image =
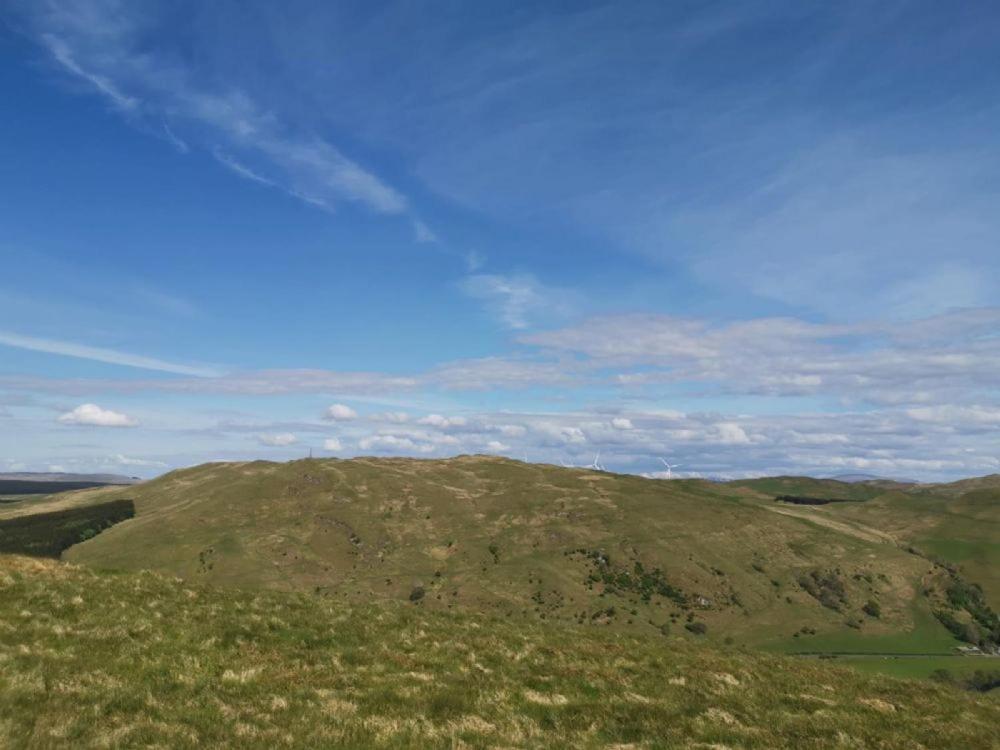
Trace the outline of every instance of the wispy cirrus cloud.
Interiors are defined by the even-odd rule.
[[[408,216],[417,242],[434,241],[434,232],[415,214],[406,197],[371,170],[354,161],[326,139],[295,126],[294,121],[254,99],[249,93],[221,78],[193,70],[182,51],[167,46],[167,37],[147,34],[169,12],[164,7],[123,3],[112,0],[80,0],[71,4],[21,3],[19,9],[23,24],[63,70],[90,86],[136,123],[161,134],[183,152],[195,141],[204,146],[229,170],[243,178],[278,188],[305,202],[330,210],[339,202],[355,202],[379,214]]]
[[[84,359],[135,368],[204,378],[220,376],[221,372],[217,369],[209,367],[176,363],[156,358],[133,354],[105,348],[89,346],[82,344],[28,336],[0,331],[0,346],[8,346],[33,351]]]
[[[136,110],[140,103],[138,99],[123,93],[113,81],[108,77],[86,69],[79,64],[69,44],[53,34],[43,33],[40,37],[41,42],[48,48],[55,60],[69,72],[87,82],[108,98],[115,106],[124,111],[129,112]]]
[[[530,274],[477,274],[469,274],[461,281],[460,288],[466,295],[482,301],[506,327],[513,329],[524,329],[538,321],[567,317],[573,309],[572,295],[569,291],[544,285]]]

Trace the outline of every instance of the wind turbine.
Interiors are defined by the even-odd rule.
[[[667,479],[673,479],[672,469],[681,466],[681,464],[672,464],[668,463],[665,459],[661,458],[659,460],[667,467],[666,476]]]
[[[600,451],[598,451],[593,462],[589,468],[599,471],[605,471],[604,467],[599,463]]]

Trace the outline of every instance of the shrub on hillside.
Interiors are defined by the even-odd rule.
[[[836,611],[840,611],[843,605],[847,604],[846,587],[843,580],[836,571],[826,571],[814,570],[802,575],[797,579],[800,586],[823,606]]]

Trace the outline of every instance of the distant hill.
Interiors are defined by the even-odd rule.
[[[140,482],[141,478],[113,474],[89,473],[39,472],[14,472],[12,473],[0,473],[0,481],[11,481],[57,483],[89,483],[95,485],[126,485]]]
[[[137,515],[66,551],[64,558],[101,568],[159,570],[191,580],[249,588],[306,591],[348,602],[421,600],[428,609],[467,609],[501,616],[656,634],[665,629],[691,639],[727,640],[788,650],[950,652],[958,643],[933,613],[951,611],[961,625],[974,616],[945,596],[957,574],[906,547],[875,523],[835,519],[831,511],[774,503],[774,494],[841,494],[864,502],[836,504],[863,508],[884,491],[867,485],[787,477],[720,484],[698,480],[657,481],[634,476],[524,463],[495,457],[468,456],[445,460],[363,458],[210,464],[174,472],[133,487],[100,490],[102,503],[118,497],[133,499]]]
[[[918,483],[915,480],[902,478],[888,478],[875,475],[860,473],[847,473],[836,475],[830,478],[836,481],[848,483],[874,483],[894,485],[913,485]]]
[[[593,628],[463,612],[441,612],[428,605],[433,598],[354,604],[310,593],[277,593],[217,588],[150,573],[107,574],[54,562],[0,556],[0,717],[0,746],[13,748],[100,747],[490,748],[924,748],[931,750],[996,747],[1000,702],[939,684],[866,676],[818,660],[761,655],[735,648],[712,648],[680,638],[683,628],[642,637]]]
[[[46,495],[71,491],[109,486],[131,485],[140,481],[136,478],[107,474],[29,473],[0,474],[0,498],[13,496],[36,495]]]
[[[857,482],[852,483],[835,479],[822,479],[798,476],[778,476],[732,481],[727,484],[737,487],[744,487],[775,496],[782,495],[789,495],[841,500],[852,500],[859,501],[868,500],[883,493],[879,487]]]
[[[991,474],[986,476],[964,479],[948,483],[940,483],[923,485],[916,489],[926,494],[930,494],[950,496],[958,496],[974,490],[1000,490],[1000,474]]]
[[[828,477],[833,480],[850,483],[884,479],[885,478],[875,475],[860,473],[846,473]]]

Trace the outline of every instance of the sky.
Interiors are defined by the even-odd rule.
[[[108,471],[146,477],[205,461],[370,455],[444,456],[481,453],[656,476],[739,477],[786,473],[826,476],[853,472],[929,481],[1000,472],[1000,83],[999,7],[991,2],[552,2],[520,3],[0,0],[0,471]]]

